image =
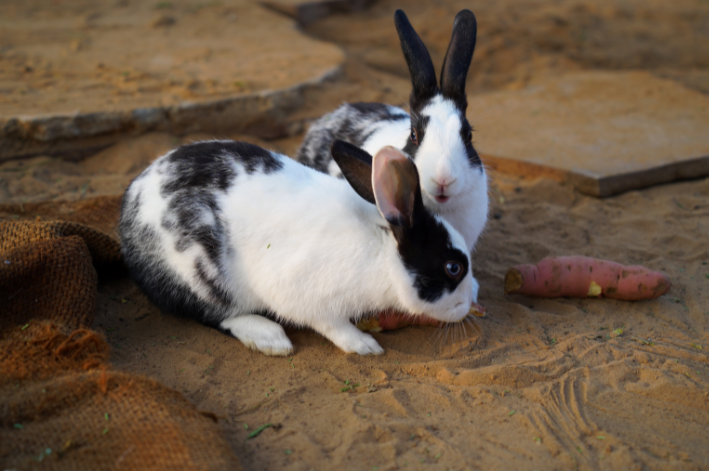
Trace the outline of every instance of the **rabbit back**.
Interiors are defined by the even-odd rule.
[[[393,106],[380,103],[358,102],[344,104],[331,113],[325,115],[314,122],[310,127],[296,155],[296,160],[321,172],[337,177],[341,177],[342,173],[330,154],[330,146],[334,140],[343,140],[363,149],[373,155],[382,147],[386,145],[393,145],[403,149],[410,126],[410,116],[403,109]],[[395,138],[400,135],[400,139]]]
[[[259,174],[264,175],[280,170],[284,164],[278,155],[246,143],[227,141],[210,141],[183,146],[159,158],[132,182],[124,196],[119,227],[124,259],[132,277],[152,302],[165,311],[197,319],[208,325],[215,325],[239,304],[249,300],[248,293],[235,293],[228,261],[235,251],[229,236],[228,215],[224,214],[224,201],[235,186],[239,177],[245,178]]]
[[[251,313],[269,313],[295,325],[312,325],[336,313],[344,317],[357,316],[394,302],[380,282],[398,261],[394,259],[371,263],[382,251],[366,249],[383,245],[387,236],[375,206],[358,197],[346,181],[317,172],[288,158],[245,143],[215,141],[184,146],[158,159],[131,184],[124,196],[120,227],[124,258],[132,277],[152,302],[164,311],[193,318],[208,325],[217,326],[226,318]]]

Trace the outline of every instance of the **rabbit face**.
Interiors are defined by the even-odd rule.
[[[473,298],[473,286],[474,282],[469,258],[466,254],[465,240],[448,222],[435,215],[432,222],[426,222],[429,228],[426,234],[417,242],[399,241],[399,252],[410,281],[400,287],[403,291],[401,299],[410,300],[406,310],[413,313],[422,313],[444,322],[457,322],[467,315]],[[427,242],[434,238],[444,243],[438,243],[433,246]],[[426,257],[422,258],[418,253],[426,250]],[[416,243],[421,243],[421,247],[415,247]]]
[[[418,145],[410,142],[406,149],[412,152],[422,177],[421,185],[428,206],[437,209],[439,213],[444,212],[442,208],[462,195],[467,194],[478,186],[486,185],[486,177],[479,157],[470,140],[472,130],[463,113],[456,107],[454,102],[437,95],[416,115],[412,114],[412,129],[418,129],[417,135]]]

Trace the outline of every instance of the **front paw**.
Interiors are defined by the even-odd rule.
[[[362,333],[360,338],[354,339],[345,345],[337,345],[344,351],[348,353],[356,353],[360,355],[382,355],[385,351],[371,335]]]
[[[384,353],[384,350],[371,335],[362,332],[352,324],[348,322],[346,324],[318,330],[329,339],[338,347],[346,353],[356,353],[360,355],[380,355]]]
[[[293,353],[293,347],[291,342],[280,325],[270,320],[258,315],[246,315],[226,320],[222,322],[221,327],[229,331],[246,346],[251,349],[259,351],[267,355],[274,356],[285,356]]]
[[[294,350],[291,342],[283,332],[283,336],[274,336],[246,339],[240,339],[244,345],[253,350],[256,350],[270,356],[287,356],[293,353]]]

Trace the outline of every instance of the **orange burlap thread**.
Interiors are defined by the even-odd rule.
[[[179,393],[147,378],[112,371],[108,362],[109,347],[104,338],[90,329],[96,308],[97,277],[93,265],[115,263],[120,257],[120,248],[116,240],[99,231],[78,223],[54,222],[0,221],[0,469],[112,470],[121,469],[159,470],[180,469],[241,469],[240,464],[223,438],[214,419],[201,413]]]

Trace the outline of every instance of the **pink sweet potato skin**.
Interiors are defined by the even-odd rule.
[[[376,332],[399,329],[408,326],[429,326],[438,327],[445,323],[422,314],[418,315],[412,315],[403,312],[391,310],[380,312],[371,317],[367,317],[358,321],[357,326],[360,330],[367,331]],[[474,302],[471,305],[470,313],[478,317],[486,317],[486,308]]]
[[[535,265],[517,265],[508,271],[505,286],[506,293],[512,293],[543,297],[588,297],[592,281],[601,287],[601,296],[613,299],[633,301],[656,298],[666,293],[671,288],[671,282],[664,273],[650,270],[642,266],[625,266],[616,262],[579,256],[545,258]],[[521,275],[521,286],[509,281],[518,279],[517,274]]]
[[[413,316],[406,313],[392,311],[388,311],[379,314],[378,318],[380,326],[382,330],[392,330],[407,326],[417,325],[424,326],[440,326],[442,322],[424,315]]]

